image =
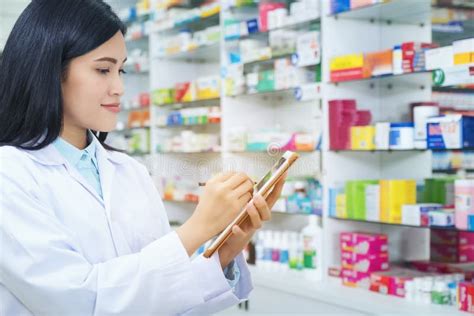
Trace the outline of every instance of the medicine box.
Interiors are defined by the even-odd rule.
[[[427,119],[427,144],[429,149],[451,149],[474,148],[474,117],[460,115],[458,114],[453,114],[449,115],[441,116]]]
[[[344,232],[340,234],[340,242],[342,251],[351,251],[357,254],[373,255],[377,255],[384,252],[388,252],[388,239],[387,235],[381,234],[376,234],[357,232]]]

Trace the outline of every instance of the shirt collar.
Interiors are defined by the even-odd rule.
[[[93,136],[89,130],[87,137],[88,146],[84,149],[79,149],[74,146],[59,136],[53,143],[54,146],[69,163],[74,166],[79,162],[84,154],[88,155],[95,163],[96,155],[96,143]]]

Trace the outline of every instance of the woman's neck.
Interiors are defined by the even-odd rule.
[[[79,149],[85,149],[87,146],[87,132],[89,132],[85,129],[62,128],[64,129],[61,132],[60,137],[62,138],[69,143]]]

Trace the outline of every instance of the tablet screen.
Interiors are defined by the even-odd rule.
[[[280,159],[270,170],[255,186],[255,190],[258,192],[264,185],[275,173],[285,162],[287,160],[284,156],[280,158]]]

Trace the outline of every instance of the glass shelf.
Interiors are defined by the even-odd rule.
[[[200,17],[196,16],[192,18],[178,22],[170,20],[161,22],[157,24],[152,28],[152,32],[158,33],[171,32],[178,32],[183,29],[189,29],[194,32],[205,29],[209,27],[219,25],[220,17],[219,11],[209,16],[204,17]]]
[[[337,19],[352,19],[374,21],[381,22],[402,24],[425,25],[430,23],[431,19],[431,5],[428,1],[406,0],[392,0],[385,3],[380,3],[361,7],[351,10],[328,15]]]
[[[380,76],[365,78],[354,79],[341,81],[335,81],[337,82],[330,81],[329,83],[336,85],[343,84],[348,84],[356,82],[368,82],[372,81],[391,80],[396,80],[396,79],[405,77],[410,76],[420,75],[425,74],[423,75],[431,74],[431,71],[419,71],[415,72],[399,74],[393,74]]]
[[[173,128],[177,129],[182,128],[194,128],[199,127],[220,126],[220,123],[207,123],[205,124],[198,124],[180,125],[158,125],[155,127],[160,128]]]
[[[210,61],[219,62],[220,58],[219,44],[220,43],[216,42],[208,45],[199,46],[193,49],[176,53],[164,55],[156,56],[156,59],[168,60],[185,61]]]
[[[360,220],[357,219],[341,218],[333,216],[328,217],[331,219],[342,221],[356,222],[374,224],[385,225],[389,226],[402,227],[412,228],[427,229],[445,230],[454,231],[468,231],[470,230],[465,230],[459,229],[455,227],[451,227],[429,226],[418,226],[402,224],[387,223],[374,221]]]
[[[233,37],[225,38],[226,43],[227,42],[232,42],[251,38],[267,36],[270,32],[281,30],[298,30],[305,29],[309,27],[313,24],[320,23],[320,19],[318,16],[317,18],[313,18],[295,23],[290,24],[275,28],[265,31],[261,31],[237,37]]]
[[[157,152],[157,154],[176,154],[180,155],[187,154],[219,154],[222,152],[220,151],[207,151],[189,152],[185,152],[171,151],[167,151],[165,152]]]
[[[184,102],[179,102],[160,105],[154,105],[161,109],[174,108],[181,108],[198,106],[216,106],[215,102],[220,102],[220,98],[210,98],[208,99],[198,100],[194,101]],[[208,105],[209,103],[213,103],[209,105]]]

